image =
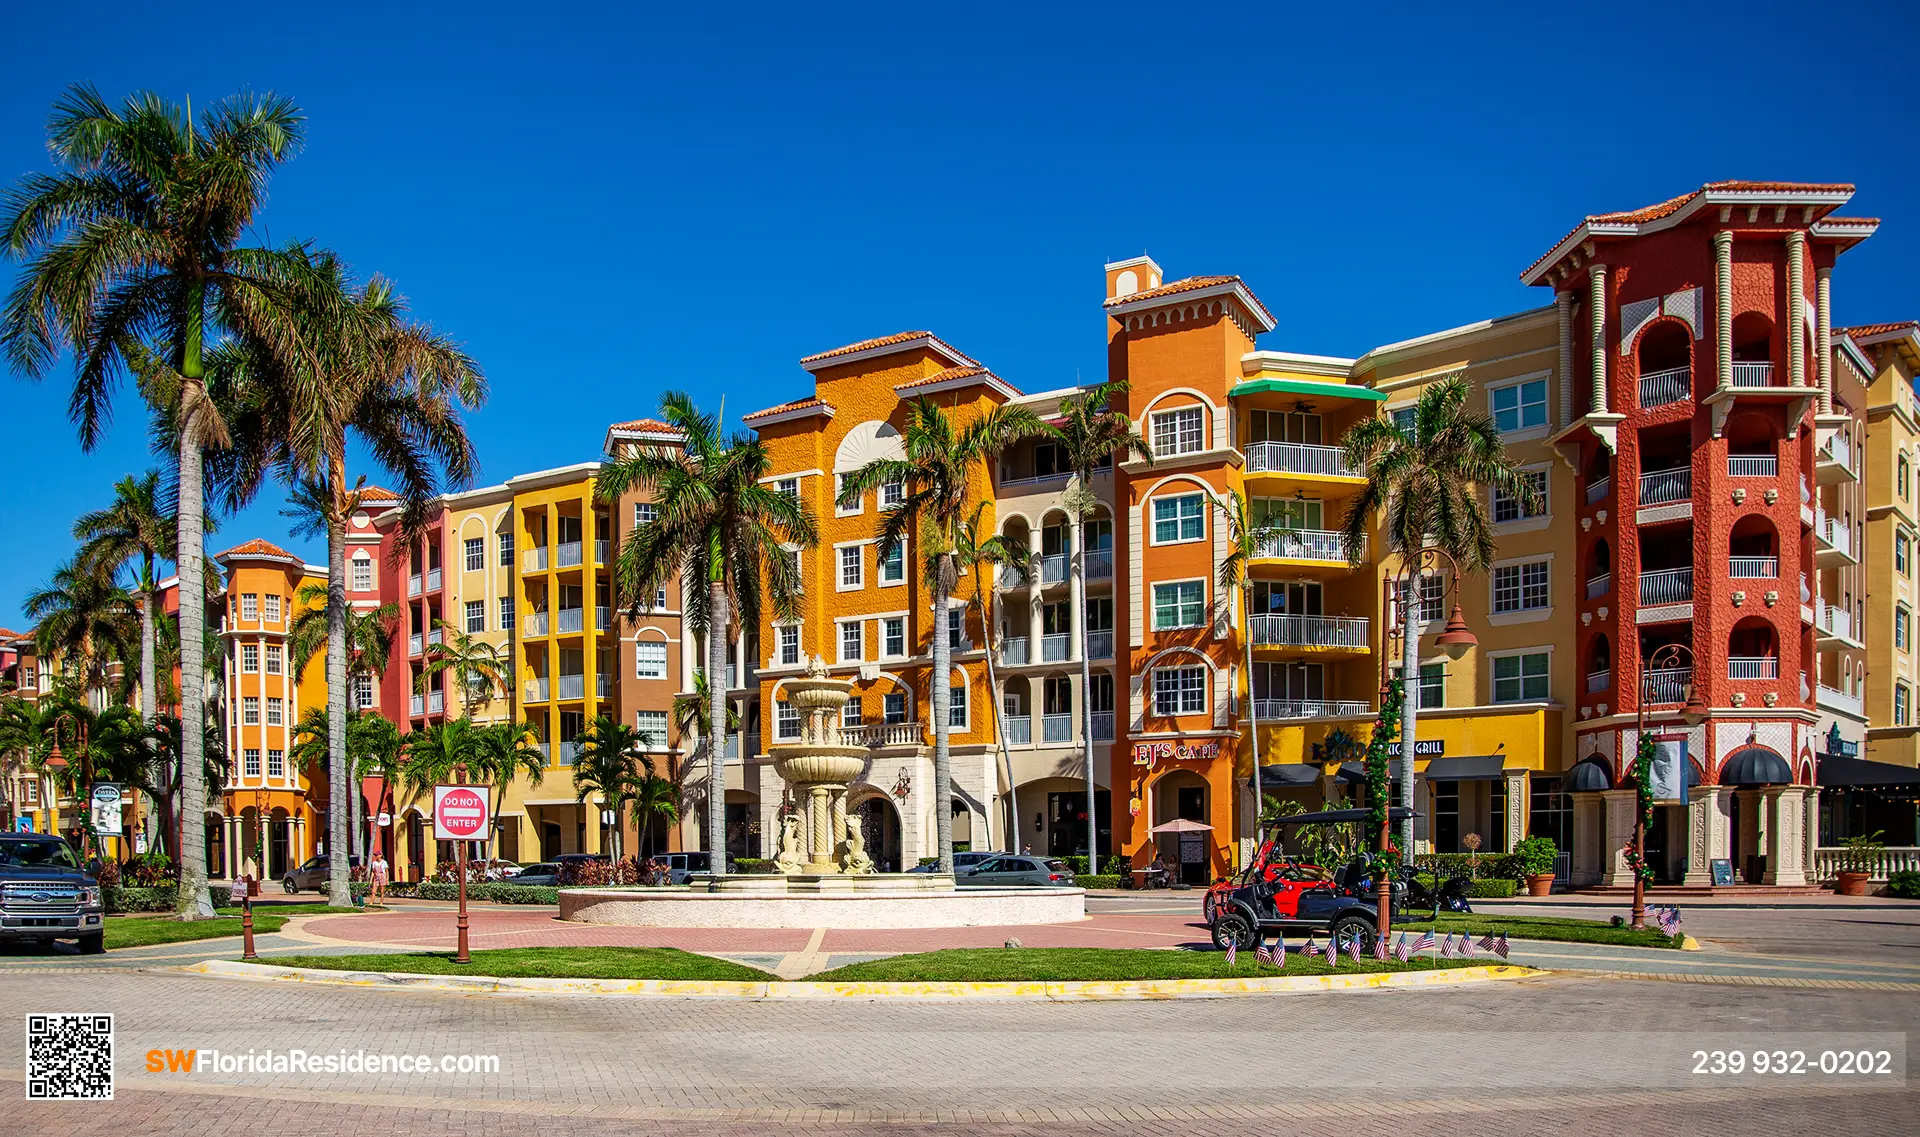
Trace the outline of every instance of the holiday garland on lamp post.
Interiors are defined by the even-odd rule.
[[[1380,707],[1364,757],[1367,794],[1368,825],[1376,845],[1376,851],[1371,868],[1373,872],[1389,872],[1398,867],[1400,849],[1381,839],[1387,824],[1390,801],[1390,745],[1399,735],[1404,694],[1399,684],[1389,684],[1384,688]]]
[[[1653,822],[1655,805],[1651,787],[1652,766],[1656,752],[1656,746],[1650,734],[1642,730],[1639,736],[1633,768],[1633,775],[1640,823],[1636,831],[1636,836],[1626,851],[1629,866],[1640,880],[1650,883],[1654,880],[1653,868],[1644,855],[1644,835]]]

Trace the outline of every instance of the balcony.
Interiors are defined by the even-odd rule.
[[[544,741],[540,741],[533,744],[533,748],[540,756],[543,765],[549,763],[551,758],[551,747],[549,743]]]
[[[1866,718],[1862,698],[1820,684],[1815,690],[1817,707],[1863,720]]]
[[[850,728],[843,731],[843,736],[849,745],[865,745],[871,748],[917,746],[922,742],[923,736],[920,724],[913,722],[901,723],[882,723]]]
[[[1691,495],[1691,470],[1687,467],[1642,473],[1639,479],[1639,504],[1643,506],[1669,503],[1689,500]]]
[[[1779,561],[1777,557],[1734,556],[1729,558],[1729,577],[1735,579],[1778,579]]]
[[[604,539],[597,539],[594,543],[594,564],[603,565],[610,563],[611,541]]]
[[[1728,678],[1738,680],[1770,680],[1779,678],[1779,662],[1777,657],[1745,657],[1731,656],[1727,658],[1728,670]]]
[[[1827,516],[1822,512],[1816,512],[1814,530],[1816,563],[1821,569],[1858,563],[1852,548],[1849,527],[1840,519]]]
[[[1589,578],[1586,582],[1586,598],[1591,599],[1597,599],[1608,594],[1611,589],[1611,573],[1605,573]]]
[[[577,541],[560,543],[556,549],[556,564],[559,569],[581,566],[582,562],[583,547],[581,542]]]
[[[579,700],[584,698],[585,687],[583,674],[562,674],[558,679],[558,698],[563,701],[572,700]]]
[[[1370,704],[1361,701],[1276,699],[1253,699],[1251,707],[1255,719],[1260,722],[1294,719],[1364,716],[1372,712]]]
[[[1836,431],[1825,444],[1816,450],[1816,477],[1821,484],[1831,484],[1857,480],[1858,475],[1854,465],[1854,458],[1849,437],[1845,433]]]
[[[1095,711],[1092,715],[1093,742],[1112,742],[1115,736],[1115,715],[1112,710],[1106,711]]]
[[[421,694],[415,694],[410,697],[410,714],[414,716],[419,716],[425,714],[425,696]]]
[[[1110,548],[1089,550],[1084,557],[1084,570],[1087,580],[1108,579],[1113,576],[1113,553]]]
[[[585,742],[581,739],[560,742],[558,752],[558,764],[562,766],[572,766],[576,764],[584,750]]]
[[[1775,386],[1774,367],[1771,362],[1733,362],[1732,367],[1732,386],[1736,388],[1762,388]]]
[[[1665,605],[1691,602],[1693,598],[1693,568],[1686,567],[1660,570],[1642,573],[1639,579],[1639,602],[1643,605]]]
[[[1067,579],[1069,559],[1066,554],[1043,555],[1040,559],[1041,583],[1047,585],[1062,583]]]
[[[611,677],[609,673],[602,671],[596,673],[595,691],[598,698],[603,699],[610,697],[611,689]]]
[[[1260,541],[1255,553],[1255,557],[1311,560],[1344,564],[1348,562],[1342,534],[1336,531],[1286,528],[1270,533]],[[1364,540],[1358,553],[1363,561],[1368,556]]]
[[[528,615],[525,622],[524,635],[538,637],[547,635],[549,631],[549,615],[544,611],[536,611]]]
[[[442,570],[435,568],[428,571],[426,578],[426,591],[433,593],[442,589]]]
[[[1114,654],[1113,630],[1109,629],[1087,631],[1086,637],[1086,654],[1088,659],[1112,659]]]
[[[1649,704],[1672,704],[1685,702],[1688,688],[1692,680],[1692,667],[1646,670],[1642,675],[1643,701]]]
[[[1647,373],[1641,376],[1639,383],[1640,406],[1645,410],[1685,400],[1689,397],[1691,391],[1692,373],[1690,365]]]
[[[1254,644],[1260,646],[1287,646],[1357,650],[1370,650],[1369,618],[1308,615],[1268,615],[1255,615],[1249,619],[1249,631]]]
[[[538,678],[525,682],[523,689],[525,701],[532,703],[543,703],[547,701],[549,696],[549,684],[545,678]]]
[[[418,574],[409,575],[408,582],[408,596],[411,598],[420,596],[422,592],[422,577]]]
[[[1871,882],[1886,882],[1893,873],[1920,871],[1920,846],[1887,846],[1866,854],[1866,868]],[[1816,847],[1813,870],[1808,879],[1822,883],[1833,880],[1842,866],[1852,864],[1860,854],[1853,849],[1837,846]]]
[[[427,692],[426,701],[426,709],[428,714],[439,714],[444,712],[444,692],[437,690]]]
[[[997,566],[997,576],[996,583],[998,588],[1005,589],[1022,588],[1027,586],[1030,581],[1029,572],[1022,566],[1008,563]]]
[[[557,612],[558,620],[557,627],[560,634],[580,633],[584,626],[584,610],[580,608],[562,608]]]
[[[523,551],[522,558],[523,572],[536,572],[545,571],[548,567],[548,550],[542,546]]]
[[[1851,613],[1846,609],[1832,605],[1822,598],[1816,616],[1817,648],[1858,647],[1860,642],[1855,638]]]
[[[1070,658],[1070,646],[1071,636],[1067,634],[1050,634],[1042,637],[1042,662],[1064,662]]]
[[[1047,714],[1042,716],[1042,743],[1054,744],[1071,742],[1073,733],[1073,714]]]
[[[1611,690],[1611,671],[1604,670],[1588,673],[1585,678],[1585,691],[1589,694],[1596,694]]]
[[[1001,644],[1000,662],[1004,665],[1013,666],[1027,665],[1030,661],[1029,642],[1026,637],[1006,638]]]
[[[1585,494],[1587,504],[1594,505],[1606,499],[1611,491],[1611,481],[1610,476],[1604,476],[1589,483]]]
[[[1007,745],[1030,745],[1032,740],[1032,725],[1030,716],[1005,716],[1002,721],[1002,728]]]
[[[444,634],[442,629],[436,626],[427,632],[425,638],[425,642],[428,647],[439,646],[443,641]]]
[[[1735,455],[1729,454],[1727,459],[1728,473],[1730,477],[1753,477],[1772,478],[1778,475],[1778,458],[1773,455]]]
[[[1318,477],[1362,478],[1366,474],[1348,464],[1344,448],[1333,446],[1276,442],[1256,442],[1245,447],[1246,473],[1282,473]]]
[[[613,625],[611,609],[607,606],[595,606],[595,631],[605,632],[612,629]]]
[[[423,652],[424,637],[419,633],[411,633],[408,639],[408,656],[420,656]]]

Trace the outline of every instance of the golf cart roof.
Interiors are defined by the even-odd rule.
[[[1280,817],[1274,820],[1273,824],[1283,826],[1352,822],[1369,820],[1369,810],[1362,808],[1309,812]],[[1390,821],[1410,820],[1415,814],[1410,808],[1394,806],[1388,810]]]

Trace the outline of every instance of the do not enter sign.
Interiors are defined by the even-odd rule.
[[[462,841],[484,838],[490,825],[490,799],[488,786],[438,785],[434,787],[434,822],[436,839]]]

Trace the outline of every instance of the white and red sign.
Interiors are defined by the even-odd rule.
[[[464,785],[435,785],[433,795],[433,807],[435,839],[460,841],[484,839],[491,823],[490,791],[488,787]]]
[[[1134,744],[1132,748],[1133,763],[1137,766],[1151,766],[1160,761],[1173,760],[1206,760],[1218,757],[1221,744],[1217,741],[1198,741],[1176,740],[1172,741]]]

